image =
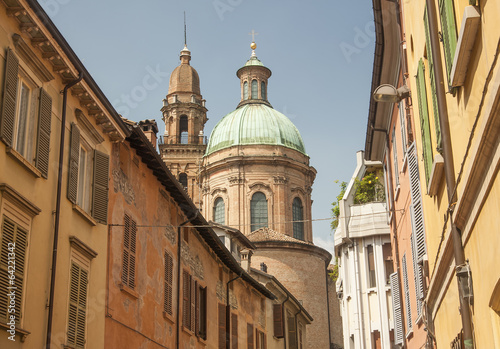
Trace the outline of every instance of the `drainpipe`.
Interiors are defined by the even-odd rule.
[[[282,314],[282,320],[284,336],[283,335],[284,343],[284,349],[287,349],[286,340],[286,336],[287,338],[285,331],[285,310],[284,305],[289,299],[289,295],[287,292],[287,296],[285,299],[281,304]]]
[[[434,0],[426,0],[429,22],[430,39],[431,43],[432,57],[434,64],[434,78],[436,82],[436,92],[442,140],[443,154],[449,207],[451,208],[457,200],[455,193],[455,184],[454,165],[447,107],[446,101],[443,71],[438,38],[437,15]],[[460,284],[460,280],[457,275],[457,280],[459,293],[460,311],[462,323],[464,343],[466,349],[470,349],[473,347],[472,326],[472,321],[469,306],[462,294]],[[453,250],[456,267],[465,264],[465,253],[462,244],[461,235],[452,219],[453,213],[450,208],[450,221]]]
[[[242,277],[243,271],[242,270],[240,274],[239,275],[232,279],[227,282],[226,287],[226,349],[230,349],[230,310],[229,289],[229,284],[238,279]]]
[[[181,280],[181,245],[182,241],[181,236],[181,228],[195,219],[200,211],[196,210],[193,216],[180,224],[177,228],[177,239],[178,243],[177,256],[177,265],[178,263],[177,272],[177,295],[176,318],[176,348],[179,349],[180,345],[179,337],[180,335],[180,300],[181,298],[180,293],[181,288],[180,284]]]
[[[46,349],[50,349],[51,341],[53,310],[53,305],[55,289],[55,283],[57,260],[58,236],[59,232],[60,218],[61,194],[62,190],[63,162],[64,154],[65,130],[67,98],[67,90],[81,81],[83,77],[83,72],[80,72],[78,78],[67,84],[62,91],[63,96],[63,100],[61,116],[61,124],[60,143],[58,169],[58,177],[56,199],[54,230],[53,244],[52,263],[50,283],[48,309],[46,341]]]

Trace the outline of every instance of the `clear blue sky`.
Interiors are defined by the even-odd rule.
[[[155,118],[163,135],[164,128],[160,108],[167,92],[170,72],[179,64],[179,53],[184,44],[183,11],[187,13],[187,43],[192,55],[191,65],[199,72],[202,96],[207,100],[208,120],[204,133],[209,134],[216,123],[225,115],[235,109],[240,97],[239,81],[235,72],[250,58],[251,29],[256,30],[257,56],[274,73],[269,81],[268,96],[273,107],[288,116],[300,131],[312,164],[318,172],[313,188],[313,219],[330,218],[331,203],[340,190],[335,180],[349,180],[355,168],[355,152],[363,149],[367,122],[374,49],[374,32],[372,2],[367,0],[349,1],[320,0],[316,1],[212,0],[169,1],[165,0],[123,1],[113,0],[38,0],[117,110],[132,121]],[[313,222],[313,232],[316,244],[332,250],[333,240],[328,221]]]

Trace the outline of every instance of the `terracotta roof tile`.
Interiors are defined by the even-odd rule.
[[[248,239],[252,242],[258,242],[277,241],[297,243],[308,245],[312,245],[314,244],[301,240],[297,239],[287,235],[281,233],[266,227],[257,230],[247,235]]]

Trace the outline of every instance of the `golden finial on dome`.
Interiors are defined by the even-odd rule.
[[[255,50],[257,46],[255,42],[252,42],[250,46],[252,50]]]
[[[251,33],[248,34],[252,36],[252,42],[250,46],[252,50],[255,50],[257,46],[255,42],[255,35],[258,35],[258,33],[254,32],[256,31],[252,29]],[[254,52],[253,53],[254,55]]]

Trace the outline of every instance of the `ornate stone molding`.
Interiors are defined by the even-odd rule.
[[[168,225],[170,226],[165,227],[165,230],[164,235],[171,244],[174,245],[176,244],[176,232],[172,225]]]
[[[212,190],[211,195],[214,196],[220,193],[225,193],[223,194],[227,193],[227,189],[225,188],[214,188],[216,189]]]
[[[245,181],[245,179],[238,176],[230,176],[229,178],[228,176],[228,180],[230,184],[230,185],[243,184]]]
[[[270,192],[272,192],[270,186],[262,182],[257,182],[250,185],[249,184],[249,189],[252,190],[266,190]]]
[[[196,277],[201,280],[204,280],[204,268],[198,255],[194,256],[192,254],[188,245],[184,244],[181,244],[181,258],[184,263],[189,266],[195,277]]]
[[[288,182],[288,178],[284,176],[274,176],[273,179],[274,179],[274,183],[277,184],[286,184]]]
[[[124,195],[125,201],[129,204],[135,204],[135,193],[132,186],[128,181],[128,179],[124,172],[120,168],[120,170],[113,169],[112,173],[114,192],[120,192]]]

